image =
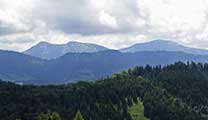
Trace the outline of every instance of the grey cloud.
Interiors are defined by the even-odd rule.
[[[138,31],[138,29],[134,24],[135,21],[131,21],[131,19],[135,19],[139,14],[139,10],[137,4],[137,0],[124,0],[121,2],[116,1],[118,0],[105,0],[109,3],[103,8],[98,8],[92,4],[92,1],[88,0],[41,0],[34,3],[36,4],[32,10],[32,15],[24,16],[26,20],[19,21],[21,22],[37,28],[39,27],[38,25],[34,25],[36,21],[41,21],[45,23],[49,29],[60,30],[68,34],[72,34],[93,35],[107,34],[118,33],[126,33]],[[101,23],[99,19],[99,14],[102,10],[111,15],[116,19],[118,26],[116,29],[106,25],[102,24]],[[9,27],[3,28],[0,27],[0,35],[10,34],[12,33],[19,32],[15,27],[15,26],[10,25]],[[32,8],[27,8],[30,9]],[[21,17],[21,12],[20,15]]]
[[[0,39],[0,43],[3,44],[19,44],[32,43],[35,41],[31,39],[30,39],[27,37],[23,38],[25,37],[21,37],[21,38],[14,40],[4,39]]]
[[[0,18],[0,36],[19,34],[31,33],[34,38],[30,39],[31,36],[23,37],[18,37],[15,39],[7,39],[0,41],[3,44],[15,43],[16,44],[21,43],[36,42],[44,40],[46,41],[50,39],[53,33],[58,33],[53,36],[64,36],[65,37],[57,37],[64,41],[69,40],[72,35],[77,34],[81,36],[81,37],[72,40],[80,40],[88,42],[92,38],[96,43],[99,39],[102,44],[106,44],[109,46],[112,44],[117,47],[128,45],[130,43],[137,42],[143,38],[136,40],[135,36],[144,35],[146,39],[148,38],[155,39],[159,38],[162,39],[173,39],[174,41],[188,39],[193,46],[195,45],[204,48],[208,45],[202,42],[202,40],[206,42],[208,30],[208,19],[207,15],[208,7],[198,4],[195,0],[157,0],[153,2],[150,0],[121,0],[123,1],[115,0],[29,0],[35,6],[31,7],[23,6],[26,7],[17,15],[22,16],[20,20],[16,20],[13,24],[11,20],[8,24],[5,20]],[[104,22],[110,22],[108,21],[102,22],[99,17],[102,12],[106,13],[115,20],[116,25],[112,27]],[[15,27],[16,21],[26,25],[28,29]],[[198,42],[196,36],[201,34],[204,34]],[[0,8],[8,9],[2,4],[0,4]],[[30,14],[23,14],[24,10],[29,11]],[[58,38],[54,37],[53,40],[59,43]],[[206,14],[206,19],[203,23],[204,13]],[[117,34],[124,35],[117,38]],[[125,38],[122,36],[131,36]],[[9,0],[11,1],[15,3],[15,1]],[[108,17],[107,20],[111,20]]]
[[[15,27],[14,27],[11,25],[7,23],[0,21],[0,36],[5,35],[6,35],[18,32],[20,32],[16,30]]]
[[[9,36],[17,35],[18,34],[23,34],[27,33],[32,32],[34,28],[22,29],[17,29],[14,25],[4,22],[0,21],[0,37]]]
[[[70,34],[77,33],[77,34],[88,35],[104,34],[113,33],[124,33],[132,31],[134,31],[135,27],[133,23],[129,23],[127,19],[131,17],[137,17],[138,13],[137,2],[136,0],[125,0],[121,2],[114,0],[111,1],[111,4],[109,4],[109,8],[103,8],[104,12],[105,11],[114,17],[115,17],[118,23],[119,28],[116,29],[105,25],[101,24],[98,16],[102,9],[96,8],[91,4],[89,0],[58,0],[60,1],[54,0],[46,0],[42,2],[41,1],[40,5],[36,8],[34,15],[35,14],[38,19],[41,19],[46,22],[51,29],[58,29]]]
[[[54,27],[56,28],[54,29],[58,29],[64,31],[66,33],[72,34],[76,34],[78,33],[84,35],[92,35],[108,33],[112,33],[116,32],[115,30],[109,27],[102,25],[101,25],[97,23],[93,23],[89,21],[76,18],[68,18],[63,19],[59,19],[58,21],[58,25]]]

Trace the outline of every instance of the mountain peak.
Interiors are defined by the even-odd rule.
[[[148,42],[135,44],[135,45],[146,44],[178,44],[178,45],[180,44],[174,41],[168,40],[159,39],[155,39],[157,40],[153,40]]]
[[[32,56],[37,57],[44,59],[48,59],[48,60],[57,58],[64,55],[64,54],[69,53],[81,53],[85,52],[87,53],[103,51],[108,50],[108,48],[94,44],[87,43],[83,43],[74,41],[71,41],[65,44],[53,44],[43,41],[41,41],[36,45],[22,53]]]
[[[70,41],[66,44],[80,44],[81,42],[74,41]]]
[[[159,39],[155,40],[149,42],[143,43],[139,43],[134,45],[127,48],[121,49],[120,51],[124,52],[128,52],[133,53],[143,51],[165,51],[178,52],[182,52],[191,54],[202,55],[208,55],[208,51],[207,50],[192,48],[184,46],[176,42],[168,40],[164,40]]]
[[[169,40],[160,39],[156,39],[156,40],[149,41],[151,42],[164,43],[177,43]]]
[[[52,44],[44,41],[40,41],[37,45],[47,45]]]

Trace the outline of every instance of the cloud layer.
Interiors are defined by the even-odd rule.
[[[47,41],[53,43],[65,43],[73,40],[77,41],[95,43],[116,49],[129,46],[136,43],[143,42],[154,39],[169,39],[189,46],[208,49],[208,2],[205,0],[130,0],[124,0],[120,1],[116,0],[44,0],[20,0],[16,1],[10,0],[0,0],[0,48],[5,49],[22,51],[41,41]]]

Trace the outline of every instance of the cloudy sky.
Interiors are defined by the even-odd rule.
[[[46,41],[51,43],[62,44],[71,41],[76,41],[94,43],[116,49],[129,46],[136,43],[144,42],[156,39],[165,39],[174,41],[192,47],[208,49],[208,0],[0,0],[0,49],[22,51],[36,44],[41,41]]]

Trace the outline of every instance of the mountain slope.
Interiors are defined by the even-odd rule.
[[[192,48],[181,45],[175,42],[168,41],[164,40],[155,40],[150,42],[144,43],[142,43],[136,44],[130,47],[122,49],[119,51],[125,52],[129,52],[133,53],[143,51],[166,51],[179,52],[183,52],[191,54],[202,55],[208,55],[208,50]]]
[[[71,53],[75,53],[92,52],[97,52],[101,51],[108,50],[108,49],[102,46],[96,45],[97,44],[84,43],[74,42],[70,42],[66,44],[53,44],[45,42],[41,42],[31,48],[23,52],[23,53],[31,56],[38,57],[44,59],[54,59],[59,57],[65,54],[70,52]]]
[[[35,81],[35,80],[40,78],[40,76],[43,76],[46,66],[46,61],[41,59],[28,56],[20,53],[9,51],[4,51],[0,50],[0,78],[4,80],[10,81],[21,82]]]
[[[12,80],[17,82],[21,82],[25,84],[56,84],[72,82],[83,80],[85,81],[94,80],[111,75],[116,72],[119,72],[133,66],[141,65],[142,66],[148,64],[152,65],[156,65],[160,64],[162,65],[169,64],[173,63],[177,61],[190,61],[201,62],[203,63],[208,62],[208,56],[194,55],[184,53],[180,52],[169,52],[165,51],[151,52],[125,53],[122,53],[118,51],[114,51],[110,50],[111,51],[105,51],[93,53],[69,53],[57,59],[51,60],[43,60],[18,53],[5,51],[0,51],[0,60],[1,58],[0,67],[0,78],[4,80]]]
[[[205,56],[193,55],[180,52],[168,52],[164,51],[154,52],[140,52],[132,54],[130,53],[121,53],[117,51],[105,51],[103,52],[94,53],[72,54],[68,54],[62,57],[55,60],[50,61],[50,70],[54,70],[52,74],[54,74],[57,78],[54,77],[49,79],[54,81],[61,80],[65,80],[62,82],[67,82],[68,80],[72,81],[83,80],[95,80],[101,77],[104,77],[112,74],[116,72],[119,72],[133,66],[140,65],[142,66],[148,64],[152,65],[156,65],[161,64],[161,65],[170,64],[179,61],[186,61],[207,62],[208,60],[208,56]]]
[[[17,119],[26,120],[37,120],[37,116],[45,114],[49,111],[59,113],[63,120],[72,120],[79,110],[85,120],[146,120],[147,117],[150,120],[208,120],[208,106],[207,108],[208,100],[208,79],[207,75],[208,71],[208,64],[194,63],[185,64],[180,62],[174,64],[162,67],[160,66],[153,67],[149,66],[141,67],[141,66],[130,69],[119,74],[116,74],[111,77],[93,82],[80,82],[71,84],[55,86],[57,85],[50,86],[17,85],[0,81],[0,118],[3,120],[13,120]]]

